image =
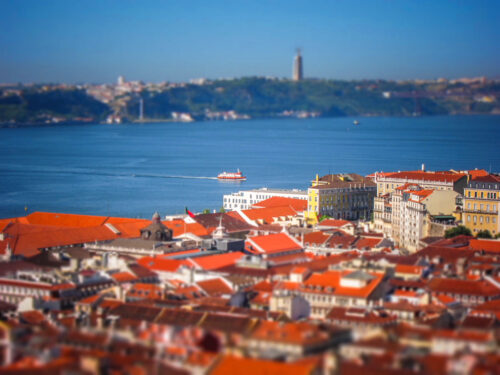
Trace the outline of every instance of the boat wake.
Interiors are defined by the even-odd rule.
[[[168,175],[159,174],[141,173],[133,173],[111,172],[107,171],[85,170],[52,169],[24,169],[26,168],[13,169],[9,168],[7,172],[19,173],[26,174],[24,173],[35,174],[47,174],[70,175],[82,175],[99,176],[122,177],[154,178],[175,179],[190,179],[213,180],[217,180],[217,177],[201,176]]]

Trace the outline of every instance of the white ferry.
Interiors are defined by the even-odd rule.
[[[237,172],[227,172],[225,171],[219,174],[217,177],[220,180],[226,180],[241,181],[245,181],[246,179],[246,177],[242,175],[242,173],[238,168]]]

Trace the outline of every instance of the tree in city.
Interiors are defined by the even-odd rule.
[[[476,237],[479,238],[485,238],[489,239],[493,238],[493,237],[489,230],[482,230],[478,232]]]
[[[445,231],[445,238],[450,238],[455,237],[460,235],[464,235],[471,236],[472,234],[469,228],[466,227],[462,225],[459,225],[459,226],[452,228],[449,229]]]

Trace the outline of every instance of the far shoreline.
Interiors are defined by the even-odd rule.
[[[95,126],[104,125],[111,125],[115,126],[126,125],[170,123],[175,124],[183,124],[187,125],[195,123],[228,122],[238,122],[268,120],[295,120],[300,121],[305,120],[326,119],[349,118],[355,119],[364,118],[422,118],[445,117],[470,116],[489,116],[494,117],[500,115],[500,113],[474,113],[467,112],[463,113],[456,113],[429,115],[407,116],[393,116],[369,114],[346,116],[323,116],[302,118],[294,117],[271,116],[269,117],[258,117],[247,119],[214,120],[177,121],[170,118],[162,119],[157,119],[135,120],[119,123],[111,123],[92,121],[65,121],[50,123],[0,123],[0,128],[18,128],[41,127],[52,127],[64,126],[87,125]]]

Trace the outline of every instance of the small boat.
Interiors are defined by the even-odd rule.
[[[241,181],[245,181],[246,179],[246,177],[242,175],[242,173],[238,168],[237,172],[227,172],[225,171],[219,174],[217,177],[220,180],[224,180]]]
[[[359,125],[359,121],[358,120],[354,120],[353,123],[355,125]]]

